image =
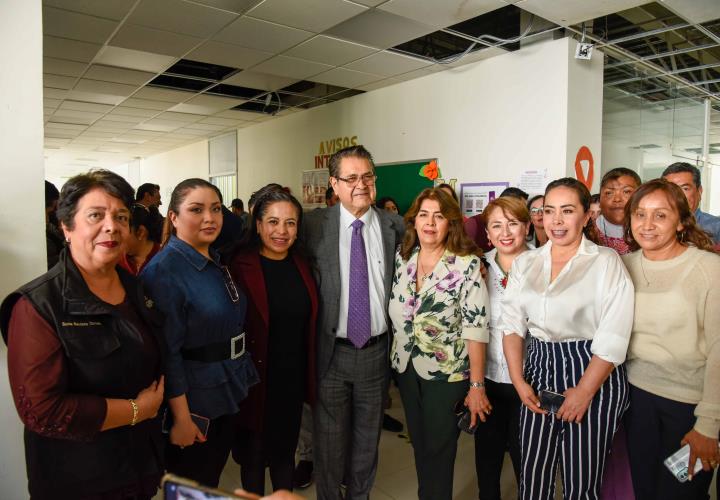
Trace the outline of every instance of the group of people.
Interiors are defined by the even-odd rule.
[[[671,165],[662,178],[642,184],[630,169],[614,169],[602,178],[597,221],[591,217],[592,196],[582,183],[569,177],[550,182],[544,194],[527,200],[513,189],[488,204],[481,217],[465,220],[451,186],[424,189],[401,219],[396,203],[376,203],[373,156],[361,145],[337,151],[329,160],[331,193],[327,209],[305,212],[289,191],[274,183],[252,194],[244,237],[218,254],[214,247],[223,227],[223,199],[217,187],[202,179],[183,180],[172,192],[161,238],[137,204],[132,186],[116,174],[99,170],[71,178],[61,189],[55,213],[65,244],[51,270],[6,297],[0,309],[0,329],[7,344],[10,386],[24,429],[29,488],[32,498],[151,499],[165,470],[216,487],[230,453],[240,465],[243,489],[262,495],[268,467],[274,490],[291,490],[304,402],[313,408],[313,453],[318,499],[368,499],[374,481],[389,378],[399,387],[415,458],[419,499],[452,499],[453,471],[460,428],[473,432],[480,499],[500,498],[500,477],[505,451],[509,451],[521,499],[554,499],[556,471],[561,467],[564,498],[601,498],[604,471],[623,425],[635,499],[705,498],[720,457],[720,307],[720,258],[714,251],[720,220],[697,210],[702,191],[698,169],[686,164]],[[703,471],[688,470],[693,481],[681,483],[664,468],[663,459],[688,443],[691,465],[699,458]]]

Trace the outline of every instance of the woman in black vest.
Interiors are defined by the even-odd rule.
[[[149,499],[155,494],[163,469],[160,423],[156,416],[164,391],[155,312],[134,277],[116,265],[123,251],[123,241],[128,235],[133,189],[123,178],[107,170],[73,176],[62,188],[57,213],[67,244],[60,254],[59,263],[47,273],[27,284],[6,298],[0,310],[0,326],[8,348],[8,364],[10,385],[19,415],[25,425],[25,448],[30,496],[34,499],[96,498],[111,499]]]

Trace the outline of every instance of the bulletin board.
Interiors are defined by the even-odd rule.
[[[433,187],[433,181],[418,174],[421,168],[433,159],[426,159],[407,162],[401,162],[376,165],[376,169],[377,181],[376,180],[377,199],[388,196],[393,198],[396,202],[398,206],[400,215],[403,215],[409,208],[416,197],[423,189]]]

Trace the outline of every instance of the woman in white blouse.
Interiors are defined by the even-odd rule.
[[[526,240],[531,221],[529,211],[523,201],[513,197],[500,197],[490,202],[483,212],[489,241],[495,247],[485,255],[487,271],[486,281],[490,300],[489,326],[490,334],[486,355],[485,391],[494,409],[483,423],[479,424],[475,433],[475,458],[480,500],[501,500],[500,481],[505,452],[509,452],[516,478],[519,483],[520,459],[519,419],[521,403],[510,378],[503,351],[503,334],[498,328],[501,303],[512,264],[516,257],[529,249]]]
[[[544,225],[550,241],[541,248],[524,253],[514,260],[501,306],[501,329],[504,335],[503,343],[511,379],[523,404],[520,417],[521,457],[520,499],[553,499],[558,462],[562,468],[564,498],[599,498],[604,465],[615,431],[628,404],[628,383],[624,363],[633,321],[634,289],[627,272],[616,252],[596,245],[587,236],[593,229],[589,211],[590,193],[582,183],[570,177],[550,182],[546,190],[544,206]],[[523,341],[529,332],[526,358],[523,366]],[[546,391],[558,394],[553,406]]]

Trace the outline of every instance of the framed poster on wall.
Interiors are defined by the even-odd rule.
[[[307,170],[302,172],[302,204],[304,209],[309,209],[325,207],[325,193],[327,189],[329,180],[329,173],[327,169],[317,169],[313,170]]]
[[[499,196],[501,192],[509,186],[509,182],[486,182],[484,183],[461,183],[460,188],[460,195],[461,207],[464,217],[470,217],[482,213],[487,204]]]

